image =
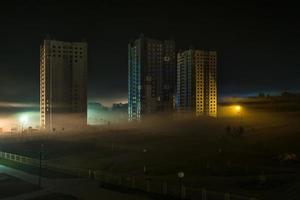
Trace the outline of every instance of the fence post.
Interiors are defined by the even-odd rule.
[[[88,173],[88,177],[91,178],[91,169],[89,169]]]
[[[205,188],[203,188],[202,191],[202,200],[206,200],[206,195],[207,197],[206,193],[207,193]]]
[[[98,172],[96,171],[94,171],[94,179],[97,180],[99,179]]]

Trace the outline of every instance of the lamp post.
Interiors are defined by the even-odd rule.
[[[38,184],[40,189],[42,184],[41,182],[42,174],[42,165],[43,153],[43,149],[44,145],[42,144],[41,144],[39,156],[39,175]]]
[[[27,116],[26,115],[22,115],[24,116],[21,116],[20,120],[21,124],[21,133],[25,132],[24,131],[24,124],[26,124],[28,120]]]
[[[184,176],[184,172],[183,171],[179,171],[181,172],[178,172],[179,182],[179,187],[180,193],[179,191],[180,199],[182,199],[183,195],[183,187],[182,180]]]
[[[143,150],[144,158],[144,162],[143,171],[145,175],[147,171],[146,161],[146,157],[147,149],[145,148]]]

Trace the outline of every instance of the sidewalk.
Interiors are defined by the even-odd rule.
[[[3,198],[0,200],[15,200],[26,199],[30,199],[38,197],[42,195],[45,195],[50,193],[49,191],[45,190],[41,190],[37,191],[28,193],[15,196],[11,197]]]
[[[117,200],[121,199],[124,200],[147,200],[151,199],[144,196],[140,196],[115,192],[114,191],[106,190],[102,188],[99,188],[98,183],[94,181],[86,179],[52,179],[42,178],[42,186],[43,190],[22,195],[4,199],[7,200],[29,199],[40,195],[52,193],[61,193],[75,196],[82,199],[87,200],[108,200],[106,199],[112,200],[116,199]],[[0,166],[0,173],[4,173],[34,184],[38,184],[38,176],[26,173],[22,171],[14,169],[1,165]]]

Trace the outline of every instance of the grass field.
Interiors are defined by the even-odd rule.
[[[143,164],[147,166],[147,176],[176,183],[178,182],[177,173],[181,171],[185,171],[184,184],[195,187],[204,187],[213,190],[255,195],[263,199],[268,199],[285,194],[292,188],[297,189],[299,180],[299,162],[282,162],[278,160],[278,156],[285,153],[293,153],[298,156],[300,155],[300,112],[289,109],[264,109],[252,105],[243,107],[243,112],[241,116],[236,116],[229,105],[220,112],[221,117],[217,119],[198,119],[188,118],[179,120],[163,118],[150,119],[145,123],[123,126],[113,126],[104,128],[98,131],[87,131],[80,133],[59,134],[47,136],[16,137],[2,137],[0,144],[0,150],[38,158],[41,144],[44,144],[44,154],[49,161],[58,164],[69,167],[98,170],[118,174],[125,174],[143,177]],[[241,125],[245,131],[241,135],[237,135],[235,130]],[[225,129],[228,125],[232,126],[230,133]],[[142,151],[147,148],[147,152]]]

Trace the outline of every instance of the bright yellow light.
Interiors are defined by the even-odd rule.
[[[241,106],[240,105],[236,105],[238,106],[235,106],[235,110],[238,112],[242,111],[241,110]]]

